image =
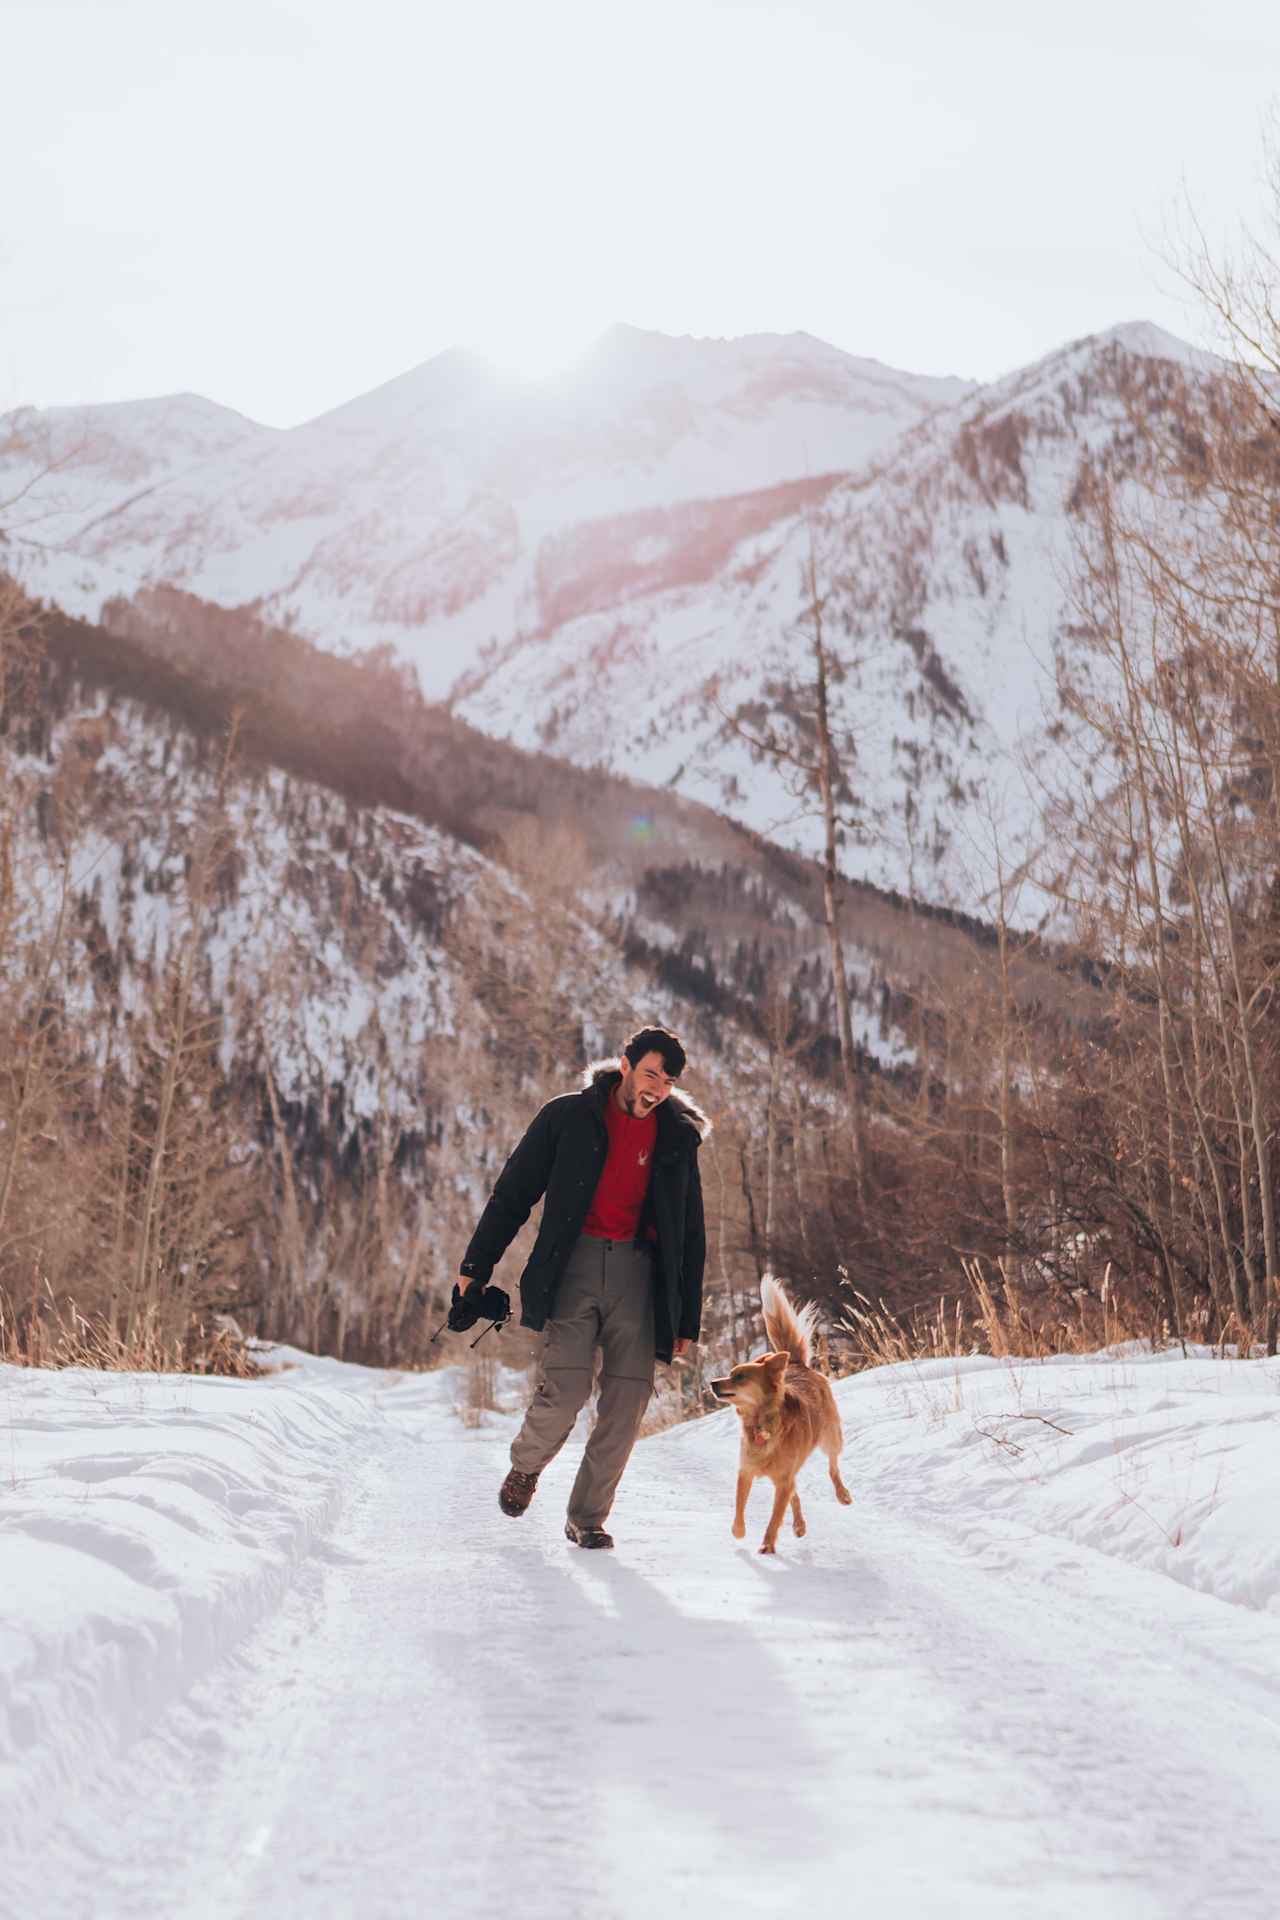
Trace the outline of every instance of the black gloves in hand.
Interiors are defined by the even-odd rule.
[[[481,1319],[503,1324],[510,1318],[511,1311],[509,1298],[505,1290],[473,1279],[463,1292],[455,1283],[452,1295],[452,1301],[446,1324],[451,1331],[466,1332]]]

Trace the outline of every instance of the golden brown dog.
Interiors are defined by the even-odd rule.
[[[732,1536],[744,1538],[746,1503],[756,1477],[772,1479],[776,1493],[760,1552],[774,1554],[779,1530],[789,1501],[796,1535],[803,1536],[806,1528],[795,1483],[798,1472],[815,1448],[825,1452],[836,1497],[844,1505],[853,1499],[840,1476],[838,1465],[844,1433],[829,1381],[811,1366],[811,1343],[815,1310],[811,1307],[796,1311],[779,1284],[766,1275],[760,1286],[766,1333],[774,1349],[754,1361],[738,1364],[727,1377],[709,1383],[716,1397],[735,1406],[743,1426]]]

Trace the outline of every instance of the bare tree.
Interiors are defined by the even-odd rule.
[[[816,810],[822,829],[823,916],[837,1024],[850,1160],[859,1207],[866,1211],[869,1176],[865,1100],[853,1032],[852,1009],[842,927],[840,849],[843,834],[855,824],[852,812],[852,774],[857,752],[852,736],[838,729],[832,715],[832,678],[844,669],[833,653],[827,634],[827,615],[833,592],[834,570],[821,559],[812,515],[807,522],[807,550],[801,566],[802,610],[798,626],[808,649],[811,676],[771,686],[766,700],[747,703],[726,718],[726,727],[760,757],[774,764],[797,799]]]

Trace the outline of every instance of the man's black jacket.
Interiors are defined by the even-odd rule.
[[[461,1275],[485,1282],[540,1198],[546,1195],[538,1234],[520,1283],[522,1325],[540,1331],[554,1311],[557,1287],[569,1253],[579,1237],[608,1154],[605,1106],[622,1077],[617,1070],[595,1069],[585,1090],[556,1098],[541,1109],[504,1166],[461,1263]],[[708,1122],[688,1098],[674,1090],[658,1108],[653,1172],[637,1238],[646,1241],[650,1223],[656,1230],[655,1346],[659,1359],[670,1360],[675,1336],[695,1340],[699,1335],[705,1247],[704,1215],[697,1152]]]

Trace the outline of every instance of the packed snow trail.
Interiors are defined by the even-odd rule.
[[[956,1499],[944,1472],[977,1439],[971,1481],[1022,1453],[993,1423],[996,1404],[1067,1453],[1073,1416],[1016,1409],[1006,1375],[963,1418],[916,1373],[921,1406],[853,1381],[841,1388],[854,1507],[838,1508],[819,1462],[803,1475],[808,1537],[783,1532],[776,1560],[755,1553],[768,1505],[758,1488],[743,1547],[729,1538],[737,1421],[724,1413],[639,1445],[614,1512],[615,1554],[577,1552],[560,1532],[578,1437],[547,1473],[529,1514],[511,1522],[495,1506],[512,1417],[464,1430],[437,1375],[387,1392],[352,1452],[344,1513],[274,1616],[107,1770],[77,1793],[1,1894],[25,1920],[333,1916],[631,1920],[676,1900],[707,1913],[957,1920],[1197,1920],[1274,1914],[1280,1863],[1280,1619],[1030,1527],[1017,1498],[1004,1514]],[[1220,1435],[1262,1418],[1275,1446],[1275,1373],[1255,1400],[1220,1417]]]

